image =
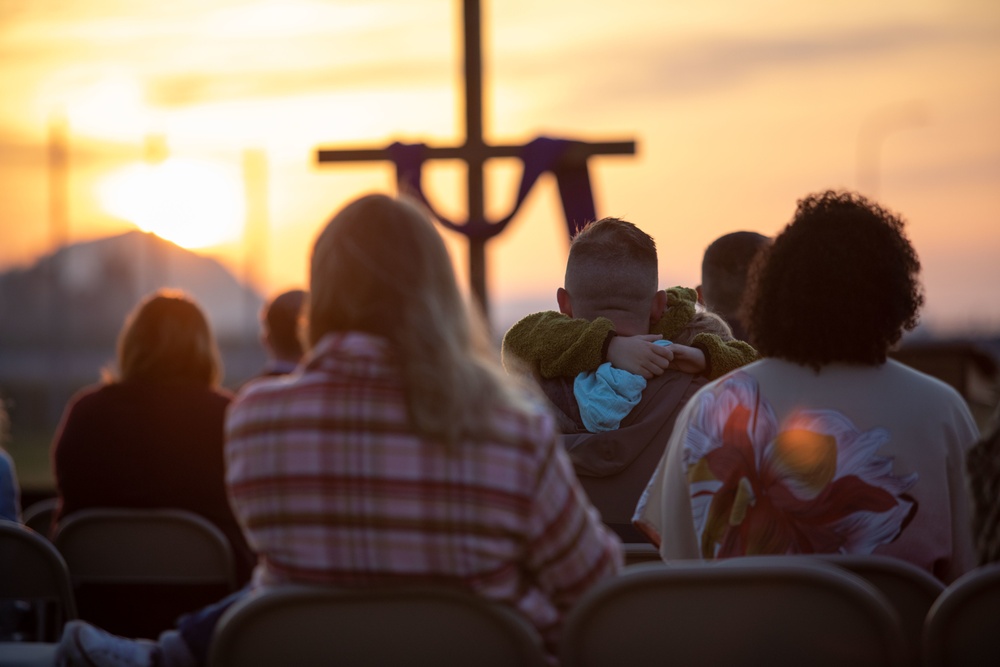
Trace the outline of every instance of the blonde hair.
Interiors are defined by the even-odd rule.
[[[691,345],[697,335],[702,333],[715,334],[726,342],[734,340],[731,328],[723,318],[712,312],[700,311],[695,314],[681,332],[670,340],[674,343],[685,345]]]
[[[482,412],[495,406],[524,409],[527,404],[520,391],[501,370],[481,317],[467,306],[457,285],[448,251],[426,213],[411,201],[370,194],[352,202],[334,216],[317,239],[312,256],[308,312],[308,340],[313,347],[328,332],[360,331],[388,339],[400,368],[411,422],[416,432],[448,444],[495,435]]]
[[[137,380],[161,383],[180,383],[204,386],[217,386],[221,380],[222,368],[218,350],[207,320],[198,305],[182,292],[174,290],[160,290],[147,297],[130,313],[119,336],[117,360],[119,375],[106,369],[104,376],[107,381],[130,381]]]

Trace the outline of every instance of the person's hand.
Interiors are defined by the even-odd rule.
[[[673,355],[671,367],[680,371],[695,374],[701,374],[706,370],[707,364],[705,356],[703,351],[697,348],[678,344],[673,344],[669,347],[673,350]]]
[[[607,354],[607,360],[616,368],[640,375],[647,380],[659,375],[670,366],[674,356],[672,349],[674,345],[660,346],[652,342],[662,339],[660,335],[652,334],[648,335],[624,336],[615,336],[610,341]]]

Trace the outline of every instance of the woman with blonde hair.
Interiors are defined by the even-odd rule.
[[[560,619],[578,595],[592,583],[615,570],[619,546],[585,498],[565,454],[557,442],[551,417],[503,372],[480,319],[470,314],[458,287],[445,245],[425,213],[409,202],[373,194],[350,203],[334,217],[316,241],[311,267],[308,337],[312,349],[299,376],[288,382],[261,383],[240,394],[227,419],[227,477],[234,508],[256,550],[263,556],[255,584],[308,581],[339,585],[446,582],[511,605],[531,619],[553,650]],[[290,511],[297,517],[294,525],[282,519]]]
[[[208,323],[198,304],[181,292],[163,290],[144,299],[128,317],[118,340],[117,370],[104,370],[104,383],[84,389],[71,399],[54,439],[51,453],[59,501],[56,522],[85,508],[177,508],[196,512],[219,527],[234,547],[239,577],[246,581],[255,561],[229,506],[224,483],[224,417],[232,395],[218,387],[222,373],[216,344]]]
[[[226,422],[227,480],[233,507],[260,559],[252,587],[295,582],[354,587],[397,585],[442,585],[459,588],[514,608],[532,623],[554,657],[562,619],[581,594],[621,565],[620,545],[587,501],[555,433],[552,418],[503,372],[480,323],[469,313],[458,288],[445,245],[425,213],[408,202],[372,194],[348,204],[319,235],[312,258],[308,336],[312,348],[294,375],[250,384],[234,402]],[[60,655],[67,664],[188,666],[204,664],[215,623],[234,597],[181,621],[177,632],[164,634],[156,644],[124,640],[79,623],[67,625]]]

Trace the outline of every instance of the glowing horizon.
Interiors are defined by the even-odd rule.
[[[556,0],[541,4],[483,2],[485,125],[490,142],[523,142],[541,134],[593,140],[636,139],[638,155],[591,160],[598,214],[627,217],[658,239],[662,285],[697,284],[701,253],[714,237],[740,228],[774,234],[790,219],[797,197],[826,188],[859,188],[902,215],[923,263],[928,321],[955,327],[978,322],[1000,327],[1000,305],[990,290],[1000,279],[1000,95],[1000,5],[976,0],[870,3],[854,0],[827,7],[773,0],[763,9],[728,0],[683,6],[628,0],[608,6],[595,0]],[[26,262],[50,250],[44,144],[47,125],[56,113],[66,116],[70,134],[70,242],[122,231],[125,217],[152,229],[146,185],[110,186],[142,159],[142,145],[152,135],[165,137],[170,158],[229,174],[197,198],[206,204],[172,219],[191,218],[202,237],[179,241],[236,267],[246,260],[240,237],[245,200],[239,174],[243,152],[254,148],[267,154],[266,253],[258,287],[264,293],[304,283],[307,252],[317,230],[344,201],[364,191],[392,189],[389,165],[315,166],[318,147],[379,146],[398,140],[453,144],[461,141],[459,2],[450,1],[315,2],[311,0],[163,4],[141,0],[126,5],[68,0],[57,14],[28,6],[6,16],[0,36],[0,176],[12,193],[0,205],[0,269]],[[493,304],[537,297],[550,300],[561,281],[567,241],[554,186],[543,178],[510,228],[488,246],[489,282]],[[424,183],[435,204],[461,219],[466,193],[461,166],[444,162],[428,168]],[[487,211],[494,219],[508,212],[519,173],[516,161],[499,161],[488,166]],[[445,233],[460,275],[465,274],[464,243]],[[171,239],[169,224],[156,233]],[[918,121],[904,112],[919,107]]]

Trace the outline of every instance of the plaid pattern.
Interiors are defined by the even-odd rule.
[[[450,584],[514,606],[529,618],[553,647],[563,614],[588,587],[620,567],[620,544],[603,526],[579,487],[566,454],[556,443],[550,416],[495,411],[482,414],[496,425],[500,436],[491,441],[465,442],[453,450],[415,434],[410,430],[402,385],[383,340],[362,334],[350,333],[325,336],[299,373],[250,385],[233,403],[227,421],[227,477],[233,508],[261,562],[255,583],[310,582],[339,585]]]

